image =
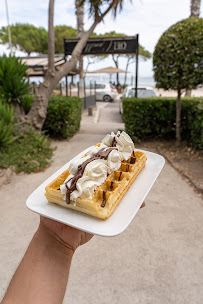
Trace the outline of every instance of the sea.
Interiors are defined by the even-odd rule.
[[[110,79],[109,75],[101,74],[99,75],[86,75],[85,80],[86,78],[86,82],[96,81],[97,82],[103,82],[107,83],[110,81],[116,84],[116,75],[112,74],[111,78]],[[154,87],[155,86],[155,82],[153,77],[144,77],[140,76],[139,78],[138,76],[138,86],[150,86]],[[126,82],[127,85],[135,85],[135,77],[130,76],[130,78],[128,75]],[[119,76],[119,81],[122,86],[124,83],[124,77],[121,73]]]
[[[100,82],[108,83],[111,81],[113,84],[115,81],[115,85],[117,83],[116,79],[116,75],[112,74],[112,75],[111,79],[110,76],[107,74],[98,74],[92,75],[94,74],[88,75],[88,73],[85,77],[85,81],[87,86],[91,83],[93,82],[102,83]],[[138,79],[138,86],[150,86],[155,87],[155,82],[153,77],[142,77],[141,75]],[[42,77],[30,77],[30,83],[34,82],[38,84],[44,81]],[[131,76],[129,77],[128,75],[126,82],[127,85],[135,85],[135,77]],[[121,73],[119,76],[119,81],[122,86],[124,83],[124,77]],[[79,80],[79,78],[77,74],[75,77],[74,75],[74,83],[76,84]],[[64,78],[60,81],[64,86],[65,84],[65,78]],[[68,77],[68,81],[69,85],[72,80],[72,77]]]

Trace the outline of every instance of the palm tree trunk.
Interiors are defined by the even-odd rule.
[[[76,10],[77,24],[77,38],[81,38],[84,31],[84,4],[81,4],[81,0],[76,0],[75,3]],[[82,79],[84,78],[83,67],[83,57],[81,54],[79,61],[79,67],[80,79]]]
[[[190,5],[191,10],[190,17],[199,17],[200,13],[200,4],[201,0],[191,0],[191,7]],[[186,92],[185,96],[187,96],[191,97],[192,90],[186,90]]]
[[[200,4],[201,0],[191,0],[191,15],[189,16],[194,17],[192,16],[196,17],[199,17],[200,13]]]
[[[49,15],[48,32],[48,71],[46,72],[53,72],[54,74],[54,64],[55,46],[54,28],[54,0],[50,0],[49,5]]]
[[[181,141],[181,134],[180,130],[181,124],[181,91],[182,90],[178,89],[178,94],[176,104],[176,142],[177,146],[179,146]]]

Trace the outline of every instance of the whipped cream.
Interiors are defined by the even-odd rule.
[[[66,184],[71,189],[71,179],[76,175],[78,171],[78,167],[84,162],[90,158],[95,154],[102,149],[107,149],[114,144],[115,150],[112,150],[108,155],[107,159],[99,159],[93,160],[87,164],[84,170],[82,177],[77,180],[76,185],[76,189],[70,195],[70,200],[75,202],[78,197],[84,198],[91,199],[93,194],[97,187],[101,185],[105,181],[108,174],[119,169],[121,165],[122,160],[126,160],[130,158],[131,155],[134,150],[134,145],[129,135],[124,132],[117,132],[116,136],[113,131],[105,137],[99,147],[97,146],[92,147],[88,152],[86,156],[75,160],[70,163],[69,168],[70,175],[68,177],[60,187],[61,193],[64,194],[64,200],[66,200],[66,195],[67,189]]]
[[[120,131],[119,130],[115,136],[114,132],[111,132],[111,134],[107,134],[105,138],[102,140],[102,144],[108,146],[112,146],[112,143],[115,137],[116,144],[115,147],[117,147],[119,152],[122,154],[124,159],[127,160],[128,160],[134,150],[134,144],[132,140],[129,135],[125,132],[120,133]]]
[[[108,173],[110,173],[107,161],[102,159],[100,160],[94,160],[87,165],[81,178],[79,178],[76,184],[76,190],[75,190],[71,193],[70,198],[72,201],[76,201],[77,197],[91,199],[94,192],[96,188],[104,182]],[[75,174],[70,174],[63,184],[60,186],[61,192],[61,193],[66,194],[67,189],[65,184],[66,182],[68,187],[72,186],[71,185],[71,179],[74,175]],[[75,164],[71,166],[75,167]]]

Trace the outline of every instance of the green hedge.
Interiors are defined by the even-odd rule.
[[[123,118],[125,125],[126,132],[134,139],[161,138],[168,139],[175,138],[176,105],[176,98],[152,97],[154,98],[123,98]],[[181,103],[182,107],[181,120],[181,135],[183,140],[187,140],[189,144],[199,149],[203,149],[203,98],[187,98],[183,98]]]
[[[72,136],[79,130],[80,126],[81,117],[82,109],[82,101],[80,98],[76,97],[54,96],[53,94],[50,98],[47,110],[47,116],[43,128],[51,137],[60,138],[64,139]]]
[[[58,96],[52,95],[50,98],[47,110],[47,116],[44,124],[43,129],[50,136],[54,138],[64,139],[72,136],[79,130],[80,126],[81,117],[82,111],[82,100],[77,97],[72,97]],[[34,95],[26,95],[22,103],[24,109],[27,114],[31,107]]]

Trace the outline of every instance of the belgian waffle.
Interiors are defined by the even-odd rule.
[[[113,212],[121,199],[127,191],[138,175],[144,167],[147,159],[146,155],[140,151],[135,151],[127,161],[122,161],[121,166],[119,170],[115,171],[108,175],[104,183],[97,187],[97,188],[93,194],[91,199],[92,200],[78,197],[75,203],[71,201],[68,205],[64,199],[64,194],[61,193],[60,189],[60,185],[63,184],[69,175],[69,168],[65,171],[53,181],[45,188],[46,192],[45,195],[48,201],[62,206],[71,209],[76,210],[101,219],[106,220]]]

